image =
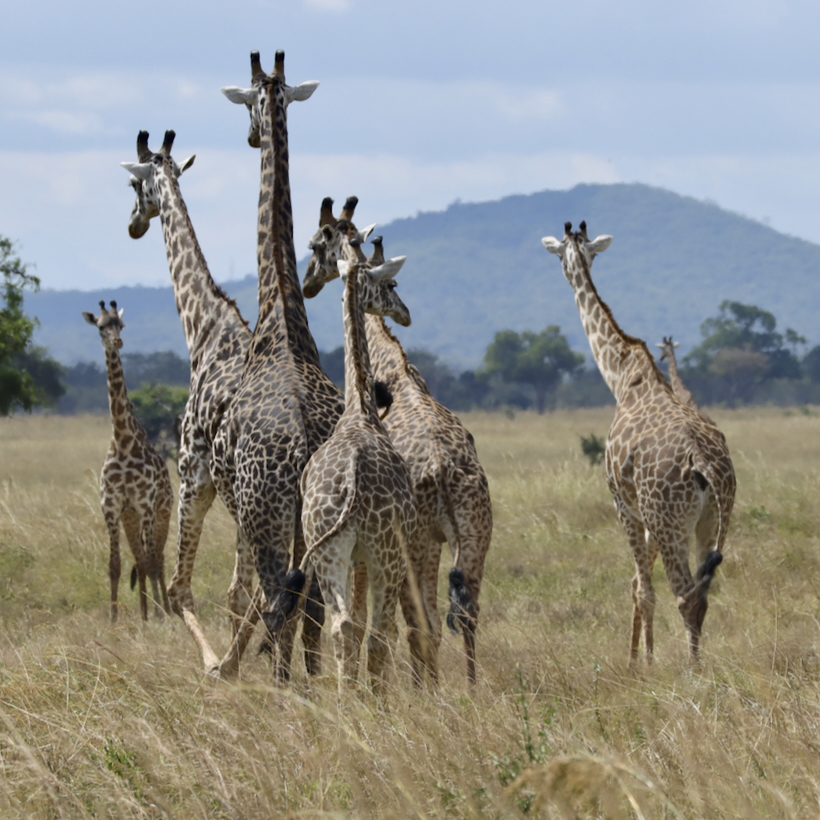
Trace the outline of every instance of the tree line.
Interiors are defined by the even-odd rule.
[[[572,349],[558,326],[552,324],[539,332],[500,330],[486,349],[481,367],[456,373],[435,354],[423,349],[408,349],[408,358],[420,371],[435,398],[454,410],[534,410],[540,414],[550,409],[600,406],[613,403],[613,398],[594,365],[590,367],[584,354]],[[680,374],[700,404],[734,406],[757,403],[794,404],[820,404],[820,344],[808,350],[806,339],[791,328],[779,333],[775,315],[759,307],[729,300],[720,303],[717,315],[706,319],[701,326],[702,341],[678,362]],[[13,243],[0,236],[0,268],[3,304],[0,308],[0,415],[41,407],[54,407],[59,413],[105,412],[108,406],[106,369],[98,362],[62,366],[31,341],[37,321],[23,311],[24,290],[37,291],[40,281],[14,253]],[[165,435],[184,405],[189,378],[189,363],[171,351],[147,354],[123,353],[123,367],[136,413],[154,439]],[[322,364],[331,379],[343,389],[344,353],[342,347],[321,354]]]

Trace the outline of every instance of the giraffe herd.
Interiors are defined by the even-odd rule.
[[[99,328],[106,356],[114,434],[101,479],[102,503],[111,543],[111,620],[117,617],[120,518],[135,556],[143,619],[147,617],[146,576],[152,580],[155,603],[181,616],[198,646],[206,674],[225,679],[234,677],[258,621],[264,624],[263,647],[271,652],[275,681],[289,681],[295,636],[301,620],[306,672],[313,677],[321,671],[320,637],[327,607],[340,687],[355,682],[365,633],[369,674],[374,691],[383,691],[399,604],[405,621],[415,684],[437,683],[441,625],[436,591],[443,542],[450,546],[448,627],[463,635],[468,682],[476,682],[476,634],[481,584],[493,526],[489,485],[471,436],[455,415],[435,400],[384,318],[409,326],[410,314],[395,292],[395,278],[405,257],[386,260],[380,236],[368,260],[361,247],[376,226],[358,230],[353,222],[357,199],[351,196],[336,219],[329,197],[323,201],[304,284],[297,277],[289,171],[288,104],[309,99],[319,83],[286,84],[281,50],[270,75],[263,71],[258,51],[251,54],[251,86],[222,88],[229,101],[247,106],[250,115],[249,146],[261,149],[257,242],[259,314],[253,331],[210,274],[180,191],[179,178],[194,162],[193,156],[178,165],[171,156],[175,134],[168,130],[159,151],[151,152],[145,130],[137,137],[137,163],[124,163],[136,196],[128,228],[133,239],[145,235],[154,216],[160,217],[174,293],[191,361],[190,393],[180,429],[177,563],[166,593],[162,561],[172,502],[168,472],[130,411],[119,358],[121,315],[116,306],[84,317]],[[591,261],[612,242],[607,236],[590,241],[584,222],[576,233],[567,222],[563,239],[543,238],[545,248],[560,257],[596,361],[618,404],[606,447],[606,478],[635,559],[631,661],[637,660],[641,634],[651,661],[655,596],[650,573],[659,552],[688,632],[691,658],[697,660],[709,584],[721,559],[736,486],[726,441],[679,381],[671,339],[664,341],[664,355],[670,359],[671,386],[642,341],[624,334],[591,281]],[[228,593],[232,643],[220,658],[195,613],[191,579],[205,516],[218,494],[236,523],[235,569]],[[322,371],[303,302],[340,275],[344,281],[345,397]],[[697,570],[691,575],[688,557],[690,536],[696,536]]]

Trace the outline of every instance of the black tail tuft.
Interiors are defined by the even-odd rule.
[[[709,586],[714,576],[717,567],[719,566],[723,559],[722,553],[715,549],[709,552],[704,560],[698,568],[696,575],[696,581],[704,592],[708,591]]]
[[[130,576],[130,587],[133,592],[137,584],[138,578],[138,572],[137,567],[135,564],[132,568]]]
[[[300,595],[304,589],[306,581],[305,573],[297,567],[286,574],[282,588],[276,595],[269,611],[261,614],[271,636],[276,636],[283,630],[287,622],[297,609]]]
[[[462,633],[472,617],[473,606],[469,591],[466,586],[463,570],[457,567],[450,569],[449,578],[449,591],[450,607],[447,617],[447,626],[454,635]]]

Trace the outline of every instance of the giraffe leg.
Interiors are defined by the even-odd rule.
[[[118,590],[121,573],[120,534],[119,511],[112,507],[104,506],[103,511],[109,535],[110,552],[109,557],[110,603],[110,620],[112,624],[116,623],[118,615]]]
[[[173,503],[173,496],[169,494],[167,503],[162,504],[157,513],[156,540],[156,553],[157,575],[159,581],[163,614],[170,614],[171,610],[165,578],[164,552],[170,526],[171,510]]]
[[[357,658],[361,659],[361,650],[367,628],[368,608],[368,598],[369,581],[366,563],[360,562],[352,569],[351,606],[351,613],[354,623],[354,637],[357,647]]]
[[[164,613],[161,606],[162,602],[162,591],[160,585],[160,580],[163,575],[163,570],[161,558],[157,553],[157,524],[156,517],[152,515],[143,520],[141,535],[145,552],[146,574],[151,583],[154,604],[155,616],[158,620],[162,620]]]
[[[227,593],[227,605],[231,615],[231,631],[232,641],[236,639],[249,610],[252,599],[251,591],[254,584],[255,570],[251,548],[247,540],[243,535],[241,529],[237,526],[237,534],[234,570],[232,580]],[[243,634],[243,651],[247,641]],[[251,638],[249,633],[246,638]]]
[[[407,629],[407,638],[410,650],[413,682],[419,688],[423,684],[425,670],[428,666],[427,633],[426,625],[427,621],[425,609],[415,576],[409,566],[408,571],[401,588],[400,597],[401,606]]]
[[[214,499],[216,492],[210,477],[207,461],[183,454],[180,459],[180,473],[183,478],[179,493],[178,512],[178,538],[175,570],[167,590],[171,609],[182,617],[200,649],[205,669],[209,674],[219,667],[219,659],[207,640],[195,614],[191,583],[193,567],[205,517]]]
[[[130,509],[122,511],[122,521],[126,536],[135,560],[136,577],[138,582],[140,610],[143,621],[147,621],[148,603],[146,583],[146,579],[148,568],[148,556],[145,543],[144,544],[138,513]]]
[[[616,505],[621,523],[629,541],[636,567],[636,572],[632,582],[633,609],[630,654],[630,666],[635,666],[638,660],[641,632],[643,632],[648,663],[652,663],[654,648],[653,625],[655,600],[655,593],[652,581],[652,569],[657,551],[657,545],[652,549],[648,546],[645,529],[642,522],[620,505]]]
[[[401,588],[395,584],[385,587],[383,576],[373,580],[372,591],[373,606],[371,628],[368,638],[368,672],[371,688],[376,695],[384,695],[390,646],[396,631],[395,613]]]

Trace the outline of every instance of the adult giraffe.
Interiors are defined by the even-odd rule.
[[[147,232],[152,218],[160,217],[176,304],[185,336],[191,367],[190,391],[181,427],[179,466],[180,484],[178,510],[179,526],[176,567],[167,591],[173,610],[182,617],[201,649],[206,672],[217,668],[219,660],[207,641],[194,611],[191,577],[205,517],[216,495],[210,464],[213,442],[239,380],[251,333],[237,306],[213,280],[198,241],[179,187],[179,177],[194,163],[194,155],[178,165],[171,156],[175,133],[169,129],[159,152],[152,152],[148,146],[149,132],[141,130],[137,139],[137,163],[120,163],[130,174],[136,198],[129,222],[129,234],[136,240]],[[228,602],[234,634],[250,600],[247,590],[253,583],[253,565],[248,556],[248,546],[238,529],[234,580]]]
[[[219,666],[222,675],[234,674],[260,610],[265,623],[271,625],[270,606],[282,586],[291,558],[298,565],[304,551],[299,480],[310,456],[331,434],[344,408],[343,398],[320,366],[318,351],[309,328],[296,266],[289,170],[289,154],[286,110],[291,101],[308,99],[319,83],[287,86],[284,74],[284,52],[278,51],[273,74],[263,72],[258,51],[251,54],[251,88],[226,87],[222,90],[231,101],[247,105],[250,115],[249,145],[261,148],[261,162],[257,249],[259,286],[259,315],[238,387],[214,445],[213,461],[216,486],[235,499],[239,524],[249,541],[261,587],[246,620]],[[317,592],[311,595],[304,633],[306,665],[309,673],[319,672],[319,636],[324,612]],[[269,631],[277,680],[288,680],[293,642],[293,629]]]
[[[690,658],[697,662],[702,627],[708,604],[708,589],[722,555],[736,488],[735,474],[724,436],[716,427],[678,399],[643,341],[623,333],[609,308],[600,297],[591,279],[592,260],[609,246],[613,238],[605,235],[590,241],[584,221],[576,233],[568,221],[562,241],[549,236],[541,240],[548,251],[559,256],[564,274],[574,291],[576,303],[594,357],[602,375],[616,399],[616,413],[606,443],[607,480],[619,518],[629,540],[637,568],[633,581],[633,612],[630,662],[637,661],[641,631],[649,661],[654,654],[653,625],[655,594],[650,573],[659,551],[689,637]],[[694,579],[689,566],[690,539],[695,534],[697,567]]]
[[[405,617],[416,679],[421,681],[425,667],[435,681],[437,674],[441,629],[437,600],[438,575],[442,542],[447,541],[454,556],[449,576],[450,609],[446,620],[451,631],[463,634],[468,682],[476,683],[476,633],[479,610],[478,601],[486,556],[492,538],[493,518],[488,482],[478,458],[473,437],[454,414],[432,397],[420,373],[408,360],[401,345],[380,316],[367,315],[365,323],[373,376],[386,385],[393,399],[383,424],[410,468],[419,521],[415,543],[408,548],[409,579],[402,594],[402,609]],[[372,231],[373,225],[360,232],[343,220],[334,220],[328,198],[322,204],[319,230],[310,243],[313,252],[304,281],[304,295],[317,295],[326,283],[339,276],[338,263],[346,244],[358,242]],[[376,266],[385,262],[381,237],[376,237],[369,265]],[[427,624],[421,622],[410,581],[416,582]],[[348,198],[344,213],[352,213],[352,198]]]

